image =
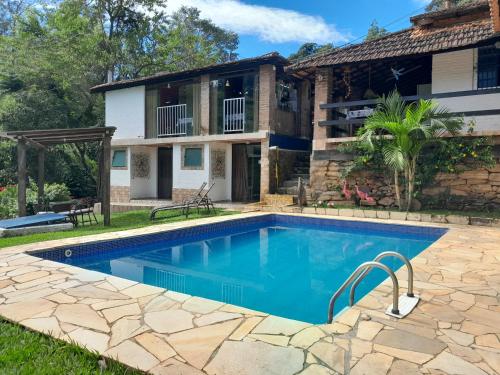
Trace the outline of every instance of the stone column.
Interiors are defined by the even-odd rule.
[[[319,121],[329,120],[330,110],[320,109],[320,104],[325,104],[331,101],[331,97],[333,82],[333,72],[332,68],[320,68],[316,70],[315,85],[315,92],[314,115],[313,150],[326,150],[327,127],[319,127]]]
[[[274,65],[267,64],[265,65],[261,65],[259,69],[259,130],[274,130],[274,127],[276,111],[277,106],[275,89],[276,83],[276,69]]]
[[[201,86],[200,93],[201,91],[200,105],[201,131],[201,135],[209,135],[210,121],[210,77],[207,73],[206,75],[201,76]]]

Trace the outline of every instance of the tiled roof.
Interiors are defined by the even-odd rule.
[[[282,56],[277,52],[272,52],[260,56],[232,61],[224,63],[210,65],[198,68],[188,70],[172,72],[161,72],[154,75],[133,79],[118,81],[116,81],[95,86],[89,90],[93,93],[102,92],[147,84],[152,84],[172,80],[184,79],[207,73],[220,73],[242,68],[269,63],[283,66],[288,64],[288,60]]]
[[[455,7],[424,13],[410,18],[410,21],[413,23],[421,19],[428,18],[447,18],[460,16],[472,12],[470,11],[484,10],[489,11],[489,4],[487,0],[478,0],[466,4],[459,7]]]
[[[295,71],[309,68],[367,61],[425,54],[468,47],[498,36],[493,29],[491,18],[484,18],[474,21],[438,27],[424,27],[416,26],[370,41],[337,49],[327,53],[316,55],[290,65],[286,70]],[[485,5],[481,2],[475,4],[475,10]],[[433,17],[438,14],[443,16],[444,12],[432,12]]]

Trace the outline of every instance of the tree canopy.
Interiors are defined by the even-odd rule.
[[[368,41],[376,39],[386,35],[389,33],[384,27],[379,26],[377,21],[373,20],[367,32],[367,34],[364,41]]]
[[[64,0],[44,6],[40,0],[35,4],[27,0],[4,0],[0,5],[0,131],[17,130],[103,126],[104,122],[104,108],[102,95],[90,95],[90,87],[106,82],[109,71],[115,79],[134,78],[159,72],[193,68],[234,59],[239,37],[234,33],[220,28],[211,22],[201,18],[198,9],[184,7],[170,15],[166,11],[168,4],[165,0]],[[79,148],[67,146],[55,149],[48,157],[47,181],[51,183],[51,178],[73,173],[67,163],[77,163],[87,176],[95,175],[96,151],[89,146]],[[16,176],[8,177],[1,173],[0,187],[13,182]],[[0,160],[0,165],[14,163],[13,157],[8,160]]]
[[[291,54],[288,58],[291,60],[297,60],[305,58],[314,54],[328,52],[334,49],[333,43],[322,44],[312,43],[308,42],[310,43],[305,43],[300,46],[297,52]]]

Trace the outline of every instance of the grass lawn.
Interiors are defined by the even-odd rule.
[[[105,360],[106,368],[102,372],[99,362],[100,356],[77,346],[51,338],[42,334],[27,330],[20,326],[0,319],[0,374],[30,375],[35,374],[39,375],[66,374],[117,374],[138,375],[144,373],[130,369],[125,366],[110,360]]]
[[[176,215],[181,212],[172,212],[159,213],[156,220],[152,221],[149,220],[150,210],[138,210],[121,213],[113,213],[111,219],[111,226],[105,228],[102,223],[102,218],[98,215],[99,224],[90,226],[79,226],[73,230],[48,233],[42,233],[24,236],[14,237],[0,238],[0,248],[44,241],[91,235],[107,232],[118,231],[143,227],[159,224],[190,220],[205,217],[215,216],[201,210],[199,214],[195,212],[190,213],[188,219],[181,215]],[[228,215],[238,213],[237,211],[231,211],[216,209],[216,215]]]

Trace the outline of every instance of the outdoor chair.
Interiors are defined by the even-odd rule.
[[[65,215],[72,224],[76,227],[78,224],[77,216],[75,210],[77,202],[73,200],[69,201],[49,202],[48,206],[50,211],[58,214]]]
[[[182,203],[158,207],[154,208],[151,212],[150,216],[150,220],[154,220],[158,212],[166,211],[170,211],[180,209],[182,215],[188,217],[189,211],[189,206],[194,204],[194,202],[198,202],[202,198],[203,194],[203,190],[204,190],[208,182],[203,182],[199,189],[194,195],[190,197],[185,199]]]
[[[189,202],[185,205],[185,210],[189,212],[190,207],[191,208],[196,208],[198,213],[199,213],[200,207],[206,207],[207,211],[210,212],[210,207],[212,208],[215,213],[215,208],[213,202],[209,196],[210,191],[211,191],[215,184],[215,181],[213,181],[209,188],[193,201]]]
[[[74,212],[77,217],[77,224],[80,223],[84,226],[86,222],[90,225],[92,225],[94,221],[98,225],[98,221],[94,211],[94,200],[91,198],[82,198],[75,206]],[[82,219],[78,221],[78,215]]]

